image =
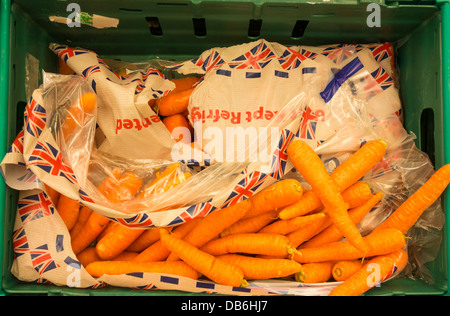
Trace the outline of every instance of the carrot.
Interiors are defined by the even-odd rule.
[[[61,218],[69,231],[74,227],[77,221],[79,214],[80,208],[80,204],[79,202],[68,197],[64,195],[60,195],[60,197],[58,201],[58,204],[56,208]]]
[[[100,261],[102,260],[97,254],[95,250],[95,247],[87,247],[77,254],[76,257],[83,267],[85,267],[89,264],[93,262]]]
[[[183,91],[193,88],[193,87],[196,83],[200,81],[200,77],[188,76],[186,77],[174,79],[170,80],[174,83],[175,83],[175,87],[169,94],[177,93]]]
[[[163,123],[169,131],[171,134],[173,139],[177,142],[182,141],[186,143],[186,144],[190,144],[191,142],[191,137],[185,137],[187,136],[191,136],[189,123],[185,116],[181,114],[175,114],[168,116],[163,119]],[[179,134],[173,134],[175,128],[179,128],[180,129],[176,132]],[[180,128],[182,128],[181,132]]]
[[[81,95],[81,97],[76,100],[69,109],[61,128],[65,141],[67,141],[72,135],[76,128],[84,125],[84,118],[86,113],[94,113],[97,106],[97,98],[95,94],[90,92],[88,92]]]
[[[303,228],[316,222],[317,221],[322,222],[320,221],[326,217],[325,213],[321,212],[316,214],[301,216],[292,219],[286,220],[279,220],[263,228],[258,232],[265,233],[276,233],[280,234],[285,235],[299,229]]]
[[[97,242],[96,247],[97,254],[104,260],[109,260],[115,257],[124,251],[134,241],[144,232],[144,229],[130,228],[120,224],[118,224],[113,226],[109,232],[102,238]]]
[[[367,247],[359,231],[350,218],[347,212],[348,206],[343,199],[338,186],[328,173],[323,163],[317,154],[307,143],[302,140],[296,140],[291,142],[287,149],[287,153],[295,167],[303,176],[307,182],[311,185],[312,189],[319,197],[333,222],[339,231],[341,231],[346,238],[350,242],[357,248],[362,251],[367,251]]]
[[[231,206],[216,210],[215,210],[204,217],[197,226],[188,233],[184,239],[188,243],[199,248],[207,243],[217,236],[226,228],[240,220],[249,210],[251,206],[251,204],[248,199]],[[175,254],[171,254],[167,260],[176,260],[178,259]]]
[[[332,272],[333,278],[337,281],[344,281],[363,268],[364,264],[361,260],[343,260],[345,261],[340,261],[336,263],[333,267]]]
[[[358,181],[342,192],[342,196],[344,200],[349,206],[350,209],[357,207],[363,204],[369,200],[373,195],[372,191],[368,183],[362,181]]]
[[[240,268],[243,271],[245,280],[278,278],[290,276],[301,271],[302,269],[302,265],[292,260],[286,259],[265,259],[241,255],[235,254],[227,254],[216,257]]]
[[[166,229],[161,229],[161,240],[165,247],[182,259],[186,263],[194,269],[213,281],[220,284],[238,287],[243,287],[248,286],[248,284],[244,277],[243,271],[237,267],[200,250],[194,246],[169,233]],[[174,263],[179,261],[177,261],[167,263]]]
[[[160,239],[160,230],[158,227],[159,240],[154,243],[148,247],[137,256],[133,261],[139,262],[162,261],[167,259],[170,254],[170,250],[166,248]],[[172,234],[178,238],[182,239],[196,226],[204,219],[199,218],[198,219],[194,219],[180,225],[176,227],[172,230]]]
[[[450,182],[450,164],[447,164],[438,169],[433,175],[396,210],[387,218],[387,220],[380,224],[376,229],[391,228],[396,228],[405,234],[416,222],[425,210],[435,202],[444,191]]]
[[[176,114],[181,113],[187,109],[191,95],[195,88],[190,89],[174,93],[170,93],[164,97],[158,99],[156,103],[158,107],[159,113],[162,116],[168,116]]]
[[[220,237],[224,237],[229,235],[241,233],[255,233],[259,231],[264,227],[275,220],[278,216],[279,210],[275,210],[270,212],[264,213],[250,218],[242,219],[231,225],[224,230],[220,233]]]
[[[140,252],[144,250],[154,243],[158,241],[160,237],[159,228],[155,227],[152,227],[145,230],[127,249],[129,251],[136,252]]]
[[[104,230],[96,237],[97,242],[103,238],[108,232],[112,230],[114,226],[119,225],[119,223],[112,221],[110,221],[106,226]]]
[[[110,275],[117,275],[133,273],[157,273],[177,275],[194,279],[198,279],[198,272],[183,261],[171,262],[145,262],[119,261],[98,261],[89,264],[86,269],[89,274],[94,277],[100,277],[105,274]]]
[[[231,253],[238,253],[255,254],[277,256],[290,256],[295,252],[295,248],[291,247],[289,240],[286,236],[278,234],[254,233],[249,233],[247,234],[236,234],[213,240],[203,246],[200,249],[212,255],[216,256]]]
[[[329,293],[329,296],[357,296],[363,294],[376,285],[392,276],[394,272],[397,273],[402,271],[406,265],[408,260],[408,256],[405,250],[401,249],[385,255],[374,257],[361,269],[335,288]]]
[[[92,214],[92,210],[88,208],[89,207],[83,205],[80,209],[77,221],[73,228],[70,231],[70,235],[73,240],[78,234],[84,226],[88,220],[90,215]]]
[[[330,175],[338,187],[340,192],[342,192],[358,181],[383,158],[386,150],[386,143],[381,140],[374,140],[366,143],[358,150],[346,160],[339,165]],[[306,214],[322,206],[322,202],[316,192],[308,191],[299,201],[283,210],[279,215],[281,219],[287,219]]]
[[[386,254],[402,248],[407,244],[404,235],[398,229],[390,228],[371,232],[371,233],[363,238],[368,247],[367,252],[363,252],[354,247],[347,241],[334,242],[321,246],[297,250],[294,254],[293,259],[300,263],[304,264],[314,262],[332,261],[353,260],[361,258],[370,257]]]
[[[47,194],[55,207],[57,207],[60,196],[60,193],[54,189],[49,186],[45,184],[44,185],[46,194]]]
[[[99,257],[95,249],[95,247],[87,247],[77,255],[77,258],[81,264],[85,267],[89,264],[93,262],[100,261],[104,261],[103,259]],[[111,260],[114,261],[130,261],[134,259],[134,258],[139,254],[135,252],[125,251],[120,254]]]
[[[275,210],[279,210],[298,201],[302,197],[303,191],[301,184],[296,179],[284,179],[273,184],[252,196],[249,199],[252,205],[251,209],[247,213],[244,218],[248,218]]]
[[[99,187],[101,193],[105,194],[106,198],[112,202],[116,203],[126,199],[132,198],[140,188],[143,181],[131,172],[123,174],[116,182],[110,175]],[[72,241],[72,249],[75,255],[91,244],[106,227],[110,221],[108,218],[96,212],[92,212],[87,222],[80,232]]]
[[[319,219],[307,226],[296,230],[291,232],[286,235],[290,241],[291,245],[296,248],[297,248],[305,242],[309,240],[316,235],[332,224],[330,217],[327,215]]]
[[[327,261],[329,262],[310,263],[302,265],[302,270],[295,274],[295,281],[303,283],[321,283],[326,282],[331,279],[332,275],[332,269],[335,261]]]
[[[335,225],[330,225],[330,226],[300,246],[302,249],[306,248],[320,246],[332,242],[336,242],[343,238],[343,234],[337,229]],[[369,200],[364,204],[358,207],[351,209],[349,213],[350,218],[355,225],[358,225],[365,216],[381,199],[383,195],[382,192],[378,192]]]

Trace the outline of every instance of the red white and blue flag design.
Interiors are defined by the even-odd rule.
[[[287,48],[278,60],[282,68],[286,70],[290,70],[295,69],[299,67],[303,61],[307,59],[307,57],[305,56],[299,51],[294,50],[290,48]]]
[[[55,53],[57,54],[59,58],[60,58],[65,62],[67,63],[67,60],[72,57],[90,52],[88,50],[73,48],[68,47],[63,45],[62,45],[54,48]]]
[[[339,64],[346,60],[347,58],[351,57],[356,53],[360,51],[364,48],[362,45],[355,45],[339,44],[339,45],[328,47],[323,50],[321,54],[327,57],[334,62],[334,63]]]
[[[254,47],[249,51],[237,57],[228,63],[229,67],[236,69],[254,69],[258,70],[262,69],[268,65],[272,60],[276,58],[276,56],[267,45],[263,40],[262,42]]]
[[[21,227],[13,232],[13,237],[12,235],[13,241],[13,247],[14,257],[17,258],[23,255],[24,254],[29,252],[29,246],[27,236],[23,227],[22,225]]]
[[[49,143],[45,142],[37,141],[34,149],[31,155],[28,160],[28,165],[37,167],[54,176],[60,176],[65,178],[73,184],[77,184],[77,180],[72,168],[63,161],[62,154],[60,151]]]
[[[381,89],[385,90],[392,86],[394,82],[393,81],[393,80],[383,67],[379,67],[378,69],[371,73],[372,76],[381,88]]]
[[[201,57],[192,60],[192,63],[200,67],[206,72],[208,72],[213,69],[218,68],[223,64],[225,63],[225,62],[217,51],[213,50],[211,53],[204,58],[204,56],[199,56]]]
[[[38,103],[35,99],[31,97],[30,100],[26,106],[24,115],[25,127],[28,133],[35,137],[39,137],[46,126],[46,111],[44,107]]]
[[[287,153],[287,148],[296,135],[290,130],[284,129],[281,134],[281,136],[278,145],[273,154],[271,167],[269,175],[278,180],[283,177],[286,171],[286,167],[288,158]]]
[[[31,261],[32,259],[32,264],[35,270],[41,275],[46,272],[50,271],[59,267],[60,266],[56,263],[52,257],[47,245],[48,244],[45,244],[35,249],[30,251]]]
[[[301,115],[299,132],[298,136],[303,139],[312,140],[316,140],[316,130],[317,124],[319,117],[314,113],[308,105]]]
[[[255,192],[267,179],[269,175],[258,171],[254,171],[249,174],[246,168],[241,174],[246,175],[243,179],[239,181],[227,199],[222,207],[230,206],[240,202],[252,196]]]

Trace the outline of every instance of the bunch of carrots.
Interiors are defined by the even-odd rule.
[[[147,102],[151,108],[162,117],[162,121],[171,134],[175,141],[182,141],[189,144],[193,141],[193,128],[188,119],[188,106],[190,98],[196,84],[199,82],[200,78],[193,76],[189,76],[172,80],[176,87],[165,96],[158,99],[151,99]],[[189,131],[191,137],[183,138],[174,128],[181,127]]]
[[[386,145],[381,139],[365,143],[361,148],[329,174],[318,155],[304,141],[296,140],[288,146],[287,153],[296,168],[310,185],[312,190],[305,191],[296,179],[283,179],[260,191],[244,201],[215,210],[204,217],[192,220],[175,227],[165,228],[132,229],[110,221],[92,212],[88,221],[97,223],[85,223],[81,232],[72,237],[72,247],[79,260],[93,277],[99,277],[105,274],[114,275],[136,272],[165,273],[197,279],[202,276],[220,284],[234,286],[247,286],[250,279],[288,278],[305,283],[316,283],[334,280],[342,282],[329,294],[342,296],[363,294],[377,283],[367,282],[374,272],[368,268],[377,263],[380,282],[403,270],[409,260],[406,251],[406,234],[425,210],[438,199],[450,181],[450,165],[443,166],[379,226],[366,236],[361,236],[357,226],[367,213],[382,201],[382,193],[373,191],[361,178],[385,156]],[[122,174],[117,181],[105,180],[105,195],[117,201],[122,197],[137,194],[135,182],[131,176],[125,183],[120,181]]]

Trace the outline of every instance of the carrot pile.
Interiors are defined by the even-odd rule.
[[[367,235],[362,236],[357,226],[371,210],[382,202],[383,194],[372,190],[368,183],[361,181],[362,177],[384,157],[386,145],[381,139],[367,142],[329,175],[317,154],[301,140],[295,140],[288,146],[287,153],[294,166],[311,186],[311,190],[305,191],[297,179],[282,179],[241,202],[215,210],[201,219],[192,220],[172,228],[131,229],[110,221],[95,213],[78,207],[78,218],[85,226],[73,233],[72,244],[74,251],[89,273],[96,277],[106,274],[121,274],[133,272],[166,273],[197,279],[201,276],[220,284],[234,286],[247,286],[249,280],[259,279],[283,278],[304,283],[319,283],[331,281],[342,281],[329,295],[361,295],[374,286],[404,269],[409,259],[405,250],[407,243],[406,234],[425,210],[438,199],[450,182],[450,165],[443,166],[380,225]],[[144,185],[128,174],[124,185],[120,180],[124,175],[116,175],[119,182],[108,179],[101,185],[107,197],[118,201],[143,194],[147,188],[151,194],[159,178],[166,178],[174,164],[158,175],[155,182]],[[67,199],[59,197],[58,205],[71,203]],[[379,271],[373,282],[368,280],[374,277],[374,271]],[[82,248],[78,245],[80,239],[85,241]],[[72,229],[82,226],[75,222]]]

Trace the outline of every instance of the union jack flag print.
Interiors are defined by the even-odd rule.
[[[338,64],[342,63],[343,61],[352,56],[363,49],[363,45],[354,45],[340,44],[338,45],[325,48],[321,54],[327,57],[335,63]]]
[[[218,68],[223,64],[226,62],[223,60],[218,52],[213,50],[204,60],[202,56],[198,58],[192,60],[192,63],[200,67],[206,72],[208,72],[213,69]]]
[[[83,54],[88,53],[89,51],[81,49],[72,48],[65,46],[59,46],[54,49],[54,51],[57,53],[58,57],[62,59],[63,61],[67,63],[67,60],[72,57]]]
[[[391,44],[389,43],[384,43],[380,44],[376,44],[367,47],[371,50],[374,57],[378,63],[388,58],[393,56],[393,48]]]
[[[198,218],[202,218],[216,209],[217,208],[212,205],[209,200],[208,202],[195,204],[189,207],[172,221],[168,225],[171,226],[190,221],[191,220]]]
[[[393,80],[385,70],[384,68],[380,67],[378,69],[371,73],[372,76],[381,88],[381,89],[385,90],[392,86],[393,84]]]
[[[296,51],[290,48],[287,48],[278,60],[282,68],[286,70],[290,70],[295,69],[299,67],[303,61],[307,59],[307,57],[303,55],[300,51]]]
[[[276,58],[275,54],[271,50],[263,41],[261,43],[252,48],[251,50],[236,58],[232,60],[229,64],[230,68],[241,69],[262,69],[268,65],[272,60]]]
[[[302,48],[299,53],[307,58],[314,60],[318,55],[318,54],[307,50]]]
[[[24,225],[31,221],[52,215],[56,211],[52,203],[48,197],[44,192],[40,192],[42,193],[30,195],[20,199],[18,202],[17,212],[23,224]]]
[[[255,171],[249,174],[246,168],[241,174],[246,175],[235,187],[231,193],[222,207],[230,206],[240,202],[252,196],[255,192],[267,179],[269,175],[258,171]]]
[[[87,80],[89,80],[89,78],[92,74],[96,73],[100,73],[101,71],[99,66],[97,65],[93,65],[95,66],[91,66],[82,71],[82,72],[81,76]]]
[[[143,213],[140,213],[128,218],[120,218],[114,219],[118,222],[125,226],[132,227],[151,227],[152,225],[152,221],[147,214]]]
[[[281,134],[280,140],[278,145],[273,155],[270,175],[278,180],[283,177],[286,171],[286,166],[288,158],[287,153],[287,148],[295,136],[294,133],[286,129],[284,129]]]
[[[28,253],[30,249],[29,250],[28,240],[24,229],[22,225],[21,227],[13,232],[13,244],[14,258],[18,258],[19,257],[25,253]]]
[[[35,99],[31,97],[29,102],[26,106],[24,116],[25,126],[28,133],[35,137],[39,137],[43,130],[46,126],[46,111],[44,107],[37,103]]]
[[[46,272],[50,271],[59,267],[59,266],[54,260],[49,252],[47,244],[45,244],[33,250],[30,251],[30,252],[32,264],[35,270],[41,275]]]
[[[37,141],[34,149],[28,161],[28,166],[34,166],[38,167],[43,170],[49,174],[56,176],[61,176],[65,178],[73,184],[77,184],[77,180],[73,171],[71,167],[69,166],[63,161],[61,152],[50,144],[49,143]]]

